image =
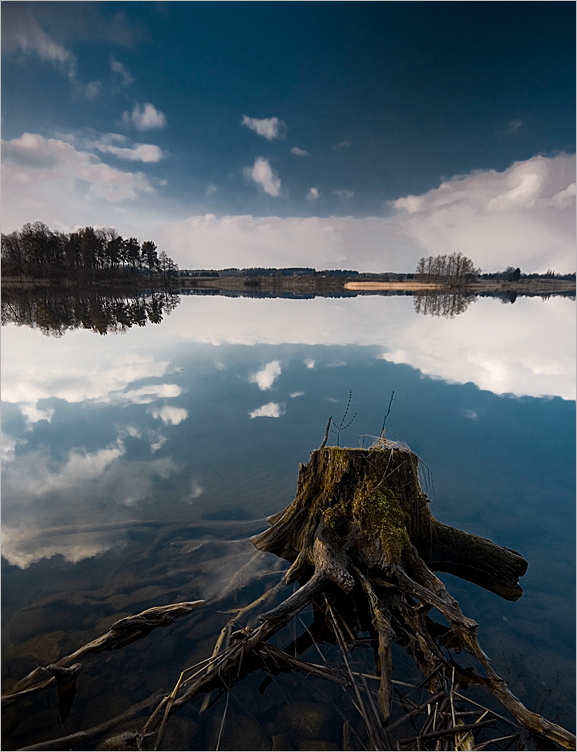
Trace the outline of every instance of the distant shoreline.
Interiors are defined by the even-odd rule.
[[[576,284],[574,280],[545,277],[524,278],[514,281],[499,279],[478,279],[455,287],[437,282],[421,282],[415,279],[390,281],[385,273],[382,279],[362,280],[348,276],[326,276],[306,274],[302,275],[291,275],[235,276],[180,276],[171,278],[168,287],[172,292],[202,290],[214,292],[289,294],[326,296],[344,294],[410,294],[429,293],[433,295],[448,293],[458,295],[498,294],[535,295],[575,294]],[[90,287],[122,291],[154,289],[168,289],[159,278],[136,278],[88,280],[38,278],[20,276],[1,278],[2,287],[23,289],[46,288],[65,290],[80,287]]]
[[[438,283],[422,283],[414,281],[398,282],[384,282],[372,281],[368,282],[358,281],[345,282],[345,289],[353,291],[372,291],[385,290],[422,291],[427,290],[443,292],[463,292],[468,294],[483,292],[503,292],[507,291],[520,293],[527,292],[537,293],[542,292],[569,292],[577,290],[575,281],[541,278],[543,279],[531,279],[515,281],[497,280],[480,280],[469,283],[460,288],[456,288]]]
[[[383,292],[406,294],[415,293],[450,293],[466,295],[488,293],[544,294],[574,293],[576,289],[575,281],[550,278],[521,279],[517,281],[497,280],[476,280],[456,287],[435,282],[427,283],[414,280],[360,280],[349,277],[326,277],[307,275],[295,276],[197,277],[180,277],[178,281],[180,288],[184,290],[211,290],[255,292],[278,292],[325,295],[344,293],[376,294]]]

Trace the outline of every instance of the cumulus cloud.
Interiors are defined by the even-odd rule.
[[[110,542],[103,542],[99,535],[100,540],[94,541],[86,540],[90,536],[84,535],[81,542],[66,540],[48,543],[46,537],[36,531],[36,534],[31,534],[31,530],[24,530],[20,527],[12,527],[5,525],[2,532],[2,556],[8,563],[21,569],[25,569],[42,559],[51,557],[60,554],[67,562],[74,563],[99,555],[112,548],[114,544]]]
[[[258,417],[265,417],[278,418],[286,413],[285,407],[282,403],[270,402],[248,413],[251,419]]]
[[[544,302],[539,298],[518,298],[514,304],[505,306],[495,299],[480,298],[463,314],[452,319],[415,314],[411,297],[389,297],[386,302],[379,296],[366,295],[346,300],[323,298],[294,301],[287,299],[216,298],[210,295],[195,299],[196,318],[204,324],[190,332],[187,339],[194,342],[245,345],[263,344],[344,345],[376,347],[386,360],[416,368],[425,375],[452,383],[471,383],[497,394],[525,395],[535,397],[558,396],[568,400],[575,400],[575,354],[576,338],[575,302],[564,298],[553,298]],[[184,311],[180,323],[175,322],[174,336],[180,338],[188,316]],[[311,358],[304,365],[316,366]],[[166,326],[172,326],[176,312]]]
[[[25,201],[35,196],[39,190],[39,184],[45,184],[50,192],[60,192],[62,188],[79,188],[78,183],[88,186],[88,191],[92,196],[99,197],[111,202],[137,198],[140,193],[154,190],[146,176],[140,172],[127,172],[112,167],[102,162],[96,156],[85,151],[78,150],[71,144],[59,139],[46,139],[38,134],[24,133],[21,137],[2,142],[2,156],[3,162],[2,179],[3,187],[15,192],[13,200],[22,194]]]
[[[292,146],[290,150],[290,153],[297,156],[301,156],[304,157],[309,155],[309,152],[296,146]]]
[[[266,193],[274,197],[279,197],[281,189],[281,180],[272,168],[269,162],[264,157],[257,157],[252,168],[248,167],[244,169],[245,176],[257,183]]]
[[[125,172],[105,166],[106,175],[96,174],[100,159],[65,144],[58,149],[45,147],[50,142],[42,140],[44,149],[19,150],[17,163],[7,152],[3,169],[2,223],[4,232],[21,227],[25,222],[39,220],[67,232],[77,226],[102,224],[103,208],[98,196],[103,194],[107,205],[107,224],[113,224],[123,236],[147,237],[167,249],[181,268],[219,268],[243,266],[313,266],[319,269],[348,268],[372,272],[405,272],[415,270],[419,257],[441,253],[462,252],[484,271],[499,271],[509,266],[520,267],[523,272],[546,272],[550,267],[561,273],[575,271],[575,155],[533,158],[501,172],[485,170],[447,180],[427,194],[402,197],[387,207],[388,216],[358,217],[343,216],[297,217],[204,214],[177,219],[149,210],[146,200],[154,188],[141,172]],[[245,172],[250,179],[260,178],[259,187],[280,195],[280,179],[274,175],[268,162],[262,158]],[[132,199],[130,211],[121,199]],[[538,178],[527,175],[536,171]],[[131,148],[118,142],[115,146]],[[195,250],[191,253],[191,237]]]
[[[268,140],[282,139],[286,138],[287,126],[283,121],[276,117],[261,119],[253,118],[243,115],[241,121],[241,125],[247,127]]]
[[[307,200],[312,201],[318,200],[319,196],[319,189],[316,187],[311,187],[305,197]]]
[[[112,72],[118,74],[124,86],[130,85],[134,80],[133,76],[130,73],[127,68],[112,55],[110,57],[110,67]]]
[[[333,146],[333,149],[338,150],[349,147],[351,143],[347,140],[343,140]]]
[[[168,369],[169,361],[156,361],[149,356],[134,354],[107,362],[108,351],[93,347],[90,353],[85,353],[83,364],[67,360],[72,355],[64,346],[60,346],[61,340],[50,340],[48,344],[54,356],[44,360],[37,358],[38,346],[24,348],[17,359],[4,361],[3,367],[2,400],[17,405],[28,423],[51,418],[51,408],[37,404],[42,400],[60,399],[70,403],[89,401],[96,403],[121,405],[138,404],[150,404],[156,400],[172,398],[181,394],[180,386],[164,383],[130,388],[132,382],[153,378],[163,377]],[[3,342],[8,348],[14,337],[21,343],[35,341],[33,330],[19,329],[15,332],[9,326],[3,330]]]
[[[303,396],[304,396],[305,393],[301,391],[297,391],[290,394],[290,398],[297,398]]]
[[[162,150],[157,146],[152,144],[132,143],[124,136],[120,134],[110,133],[102,135],[98,140],[90,142],[90,146],[103,153],[111,154],[119,159],[131,161],[139,161],[145,163],[155,163],[160,161],[164,155]]]
[[[186,409],[170,405],[165,405],[161,407],[156,406],[147,410],[153,418],[160,419],[165,425],[177,425],[179,424],[188,418],[188,412]]]
[[[315,365],[315,360],[313,359],[305,359],[304,363],[308,369],[314,369]]]
[[[281,374],[281,366],[279,361],[275,360],[270,362],[259,371],[249,375],[249,383],[256,383],[261,390],[266,390],[270,389],[275,381]]]
[[[521,298],[503,312],[496,305],[496,301],[481,298],[466,313],[452,320],[423,316],[404,328],[400,337],[394,336],[380,357],[391,362],[409,365],[434,378],[440,378],[450,383],[474,383],[480,388],[499,394],[525,395],[539,397],[554,395],[570,400],[575,399],[575,365],[573,361],[575,349],[574,305],[572,301],[561,299],[549,300],[545,306],[539,299]]]
[[[345,199],[349,199],[353,197],[354,196],[354,192],[349,190],[343,189],[332,190],[333,195],[337,196],[337,197]]]
[[[403,272],[414,270],[420,257],[442,253],[462,252],[485,272],[499,271],[509,266],[520,267],[523,272],[544,272],[551,268],[560,273],[575,271],[575,155],[560,154],[553,157],[537,157],[513,164],[505,171],[484,170],[451,179],[425,194],[402,197],[389,206],[390,217],[268,217],[203,215],[158,227],[158,243],[171,248],[175,259],[182,267],[190,266],[190,238],[194,237],[205,256],[194,258],[198,266],[236,267],[241,257],[245,266],[314,266],[318,268],[352,268],[362,271],[381,271]],[[270,165],[263,159],[262,166],[270,181]]]
[[[18,483],[19,494],[25,499],[33,499],[50,492],[62,492],[69,489],[74,489],[99,477],[112,462],[122,456],[126,451],[122,443],[118,442],[93,452],[85,452],[78,450],[72,450],[63,465],[56,470],[50,468],[50,464],[45,456],[37,454],[29,455],[34,472],[25,473],[25,477],[19,478]],[[13,467],[10,473],[14,473]]]
[[[161,129],[165,127],[167,122],[165,114],[157,109],[150,103],[145,103],[144,105],[136,104],[131,113],[125,111],[122,116],[122,123],[127,126],[132,126],[140,131],[144,131],[156,129]]]
[[[522,162],[516,162],[503,172],[493,170],[479,171],[444,182],[437,188],[419,196],[407,196],[392,203],[398,211],[397,222],[405,235],[413,239],[429,254],[464,252],[486,271],[500,270],[510,265],[532,272],[545,272],[549,267],[561,272],[574,272],[575,220],[575,155],[561,154],[554,157],[537,156]]]
[[[110,503],[125,509],[148,497],[157,477],[166,478],[176,469],[170,458],[124,461],[126,451],[122,441],[118,440],[105,447],[89,452],[73,448],[58,466],[46,451],[34,451],[18,455],[4,471],[3,488],[7,498],[18,500],[17,504],[3,504],[2,556],[13,565],[24,568],[37,561],[59,554],[68,561],[77,562],[124,544],[127,530],[137,524],[134,520],[116,525],[110,525]],[[82,488],[82,505],[78,504],[78,488]],[[48,502],[56,495],[58,499],[57,507]],[[62,524],[62,520],[66,521],[66,527],[53,527]]]

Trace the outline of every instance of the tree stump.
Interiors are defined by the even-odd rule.
[[[377,661],[381,679],[379,698],[383,722],[388,720],[392,695],[392,643],[395,638],[407,645],[417,666],[427,676],[440,667],[454,669],[439,644],[465,650],[478,659],[486,676],[467,671],[466,680],[484,686],[530,731],[544,736],[569,749],[575,749],[575,737],[566,730],[524,707],[494,670],[478,643],[476,622],[464,615],[433,570],[452,572],[513,601],[523,593],[517,579],[526,572],[527,562],[519,553],[481,537],[447,526],[434,518],[419,481],[419,459],[409,448],[381,439],[370,450],[322,446],[311,453],[310,463],[300,466],[296,499],[284,510],[268,518],[271,527],[251,539],[257,549],[281,556],[292,564],[284,576],[284,584],[298,582],[301,587],[276,608],[259,617],[269,635],[275,624],[283,625],[310,602],[322,603],[322,595],[340,593],[364,606],[378,640]],[[450,627],[439,640],[439,626],[426,615],[433,606],[448,620]]]

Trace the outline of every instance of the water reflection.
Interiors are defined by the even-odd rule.
[[[513,605],[445,578],[466,612],[479,621],[484,644],[498,662],[513,655],[527,678],[512,688],[530,703],[539,682],[554,688],[556,671],[568,706],[573,692],[574,462],[574,304],[566,300],[519,299],[512,307],[482,297],[460,317],[419,316],[408,298],[268,300],[183,296],[180,305],[158,327],[131,327],[121,336],[98,337],[90,330],[76,329],[57,339],[43,337],[41,330],[7,324],[3,331],[3,545],[6,675],[22,676],[42,660],[47,662],[104,632],[115,618],[170,600],[213,597],[249,560],[253,552],[245,540],[254,522],[285,507],[294,496],[298,466],[321,441],[328,414],[340,421],[352,392],[349,414],[357,417],[339,438],[341,445],[357,446],[379,434],[392,390],[396,392],[386,429],[407,442],[429,466],[434,480],[427,485],[434,514],[446,522],[520,551],[530,562],[521,600]],[[163,638],[162,660],[144,644],[128,657],[127,677],[151,659],[154,680],[172,686],[187,655],[191,663],[210,654],[223,617],[210,612],[197,633],[184,624]],[[114,693],[113,675],[103,691],[95,679],[85,686],[97,696]],[[98,716],[87,699],[84,720]]]
[[[158,324],[162,322],[164,315],[169,315],[179,303],[179,295],[162,291],[140,292],[121,292],[103,291],[93,288],[66,288],[42,287],[26,288],[4,287],[2,291],[1,308],[2,325],[12,323],[38,329],[44,334],[58,338],[71,329],[83,328],[101,334],[124,332],[135,326],[145,327],[148,323]]]
[[[422,291],[416,291],[414,295],[414,308],[417,313],[434,316],[440,316],[446,318],[453,318],[458,315],[463,314],[476,299],[476,295],[472,294],[467,295],[462,293],[451,291],[436,292]]]

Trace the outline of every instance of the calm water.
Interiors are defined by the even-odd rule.
[[[369,446],[379,433],[392,391],[395,395],[386,429],[417,452],[429,470],[428,491],[436,518],[520,551],[529,562],[522,598],[514,604],[448,575],[441,576],[468,615],[479,621],[480,643],[523,702],[574,729],[575,647],[575,303],[565,299],[518,299],[513,306],[482,298],[454,319],[418,315],[410,297],[371,297],[301,300],[186,297],[162,323],[104,336],[77,329],[55,339],[32,329],[10,325],[3,327],[3,478],[2,513],[3,677],[5,684],[70,652],[106,631],[117,618],[175,600],[208,599],[202,610],[120,651],[87,660],[65,728],[67,733],[95,725],[160,688],[170,691],[182,669],[209,655],[218,632],[230,616],[210,604],[254,553],[245,538],[264,526],[256,521],[286,506],[294,496],[299,465],[321,441],[329,414],[340,422],[350,397],[350,427],[330,439],[349,446]],[[300,735],[282,714],[287,700],[344,713],[340,690],[288,676],[260,694],[261,678],[250,678],[231,696],[230,723],[220,748],[265,748],[276,733],[295,749],[314,733],[334,750],[341,744],[331,723]],[[62,734],[52,698],[30,701],[25,714],[4,724],[6,750]],[[195,707],[176,718],[169,748],[178,749],[180,731],[194,749],[214,749],[224,701],[199,718]],[[244,604],[263,590],[250,565],[231,586],[231,603]],[[278,561],[263,556],[257,563],[268,585],[278,579]],[[395,672],[410,674],[409,660],[399,651]]]

